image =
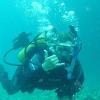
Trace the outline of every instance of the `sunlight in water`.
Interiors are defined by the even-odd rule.
[[[67,10],[67,8],[64,2],[56,0],[51,1],[49,0],[25,0],[19,1],[21,0],[17,0],[17,2],[16,7],[24,10],[23,11],[23,12],[27,18],[31,19],[33,22],[34,24],[34,17],[37,21],[38,25],[38,30],[41,31],[48,30],[48,28],[51,24],[52,27],[53,25],[49,18],[50,15],[53,11],[54,16],[52,15],[54,18],[55,19],[59,21],[59,20],[63,21],[59,23],[64,24],[66,24],[66,27],[69,23],[70,24],[74,25],[78,30],[78,20],[76,16],[75,11],[71,10]],[[58,17],[59,16],[61,17]]]

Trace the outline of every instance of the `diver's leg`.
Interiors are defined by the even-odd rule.
[[[75,100],[75,98],[72,94],[68,93],[69,91],[69,89],[65,87],[64,87],[58,91],[57,90],[57,94],[58,100]]]
[[[66,85],[64,84],[55,91],[57,94],[57,96],[58,100],[72,100],[72,97],[69,93],[69,87],[68,82]]]
[[[84,80],[84,73],[81,67],[81,65],[79,61],[77,61],[73,72],[73,79],[66,83],[64,84],[67,84],[60,89],[59,88],[57,92],[56,90],[59,99],[57,100],[75,100],[75,96],[74,95],[78,92],[79,92],[82,87]]]
[[[80,60],[77,60],[75,66],[73,73],[73,77],[74,76],[71,88],[73,94],[77,94],[75,93],[79,92],[83,85],[84,81],[84,73],[81,65],[79,61]]]
[[[16,78],[14,78],[11,80],[9,80],[8,75],[8,73],[7,73],[2,65],[0,65],[0,81],[4,89],[6,90],[8,94],[12,94],[16,93],[19,89],[19,88],[16,84]]]

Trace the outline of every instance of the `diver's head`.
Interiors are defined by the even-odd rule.
[[[56,50],[54,51],[56,51],[56,55],[57,55],[59,60],[61,61],[59,62],[70,63],[71,63],[73,51],[73,45],[71,41],[68,41],[60,43],[56,46]]]
[[[52,54],[56,54],[61,62],[63,61],[66,62],[71,62],[72,57],[73,55],[73,51],[75,44],[74,40],[73,33],[69,31],[70,32],[66,32],[60,33],[56,31],[46,31],[48,32],[44,32],[38,37],[40,41],[41,37],[46,43],[51,50],[52,52]]]
[[[54,33],[50,34],[46,34],[48,35],[47,38],[48,45],[49,45],[51,49],[52,47],[52,50],[58,57],[61,62],[63,61],[66,62],[70,62],[72,57],[74,44],[74,39],[72,33],[68,32],[61,32],[63,33],[57,32],[55,34],[55,30]]]

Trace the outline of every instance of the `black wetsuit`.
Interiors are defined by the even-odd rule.
[[[75,87],[74,83],[78,80],[80,82],[79,87],[83,84],[84,79],[84,75],[80,64],[78,60],[76,62],[73,72],[73,78],[70,80],[67,79],[67,71],[64,67],[60,67],[55,69],[48,72],[44,72],[44,70],[43,70],[41,65],[43,65],[40,63],[43,63],[43,55],[42,55],[39,53],[37,53],[34,58],[32,64],[33,62],[33,67],[31,64],[27,63],[26,63],[24,67],[18,67],[14,75],[12,80],[10,80],[9,81],[8,76],[6,72],[5,75],[3,77],[1,82],[4,88],[7,90],[8,94],[13,94],[19,91],[20,89],[23,92],[27,92],[31,93],[36,88],[44,90],[46,89],[49,90],[56,89],[56,91],[55,92],[59,95],[57,96],[61,97],[66,95],[71,96],[80,90],[78,89],[80,88]]]

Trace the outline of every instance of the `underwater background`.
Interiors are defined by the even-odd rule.
[[[68,26],[69,24],[73,24],[77,29],[79,33],[79,35],[83,43],[83,47],[80,53],[80,59],[85,75],[85,80],[84,84],[83,89],[79,94],[76,100],[96,100],[100,100],[100,12],[99,7],[100,1],[98,0],[47,0],[1,0],[0,3],[0,63],[4,65],[9,74],[10,79],[11,78],[16,68],[16,67],[5,65],[2,59],[2,58],[4,54],[8,49],[12,47],[12,41],[19,33],[24,32],[31,32],[33,33],[33,37],[39,32],[43,31],[44,30],[48,30],[52,25],[56,28],[58,32],[67,32]],[[55,93],[50,91],[44,91],[36,90],[34,93],[30,94],[26,93],[22,93],[20,92],[14,95],[10,96],[8,95],[1,85],[0,86],[0,100],[27,100],[52,100],[50,99],[55,100],[57,99]],[[10,54],[12,55],[10,60],[14,61],[13,57],[15,57],[15,54]],[[92,97],[95,99],[84,99],[87,97],[86,96]]]

